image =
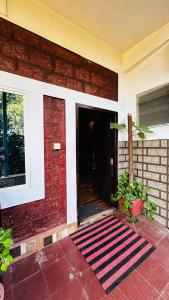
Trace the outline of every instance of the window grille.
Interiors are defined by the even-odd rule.
[[[144,124],[148,126],[162,125],[163,124],[169,123],[169,83],[168,85],[162,86],[155,89],[149,91],[143,94],[138,96],[138,106],[139,122],[140,124]]]

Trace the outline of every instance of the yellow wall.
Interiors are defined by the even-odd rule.
[[[121,68],[121,53],[81,28],[72,22],[67,20],[62,16],[55,12],[49,9],[45,6],[36,0],[7,0],[7,8],[8,16],[1,15],[1,16],[14,23],[35,33],[66,48],[75,52],[88,59],[100,64],[113,70],[119,72]]]
[[[6,16],[7,14],[7,4],[6,0],[0,0],[0,15],[3,14],[1,15]]]
[[[148,57],[160,47],[169,41],[169,22],[164,26],[122,54],[118,50],[114,49],[109,45],[62,16],[44,5],[37,0],[0,0],[0,16],[31,31],[36,33],[39,35],[79,54],[86,58],[102,65],[120,73],[123,66],[123,71],[127,72]],[[5,16],[6,10],[6,2],[7,4],[7,16]]]
[[[123,62],[123,71],[127,71],[133,68],[138,64],[142,63],[144,59],[148,58],[155,52],[162,47],[169,43],[169,22],[149,36],[138,43],[124,53],[123,54],[122,58]]]

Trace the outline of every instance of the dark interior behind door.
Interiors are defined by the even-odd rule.
[[[116,191],[117,185],[117,132],[110,129],[110,122],[117,122],[117,113],[105,110],[77,105],[77,187],[79,187],[80,181],[86,177],[90,178],[93,182],[94,188],[97,195],[102,199],[107,202],[111,202],[111,195]],[[78,208],[80,200],[78,199]],[[79,190],[78,192],[78,197],[79,199]]]

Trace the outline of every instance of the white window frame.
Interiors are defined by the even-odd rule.
[[[27,79],[13,75],[11,78],[11,75],[7,82],[8,86],[3,84],[0,76],[0,90],[11,93],[18,94],[23,96],[24,108],[24,133],[25,155],[25,167],[26,183],[22,185],[13,186],[4,188],[0,188],[0,197],[1,209],[2,209],[22,204],[41,199],[43,199],[45,195],[44,188],[44,141],[43,108],[43,97],[35,88],[30,86],[28,91]],[[23,89],[19,88],[22,87]]]
[[[27,146],[26,148],[27,140],[25,134],[26,121],[25,123],[26,113],[25,114],[26,109],[26,103],[28,100],[28,95],[25,93],[21,92],[17,90],[7,89],[1,86],[0,87],[0,91],[13,94],[22,96],[23,98],[23,105],[24,123],[24,147],[25,165],[25,176],[26,182],[25,184],[12,186],[0,188],[0,193],[1,195],[1,191],[6,193],[7,192],[12,192],[19,189],[19,188],[22,189],[26,187],[30,187],[30,182],[29,169],[29,165],[27,157]]]

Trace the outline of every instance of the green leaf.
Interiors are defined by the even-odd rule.
[[[11,229],[6,229],[5,231],[1,232],[0,241],[1,242],[2,242],[7,239],[10,238],[11,238]]]
[[[127,128],[125,127],[127,126],[123,123],[120,124],[116,123],[110,123],[110,129],[115,129],[119,130]]]
[[[145,126],[147,125],[141,124],[137,126],[138,129],[146,133],[153,133],[153,131],[148,128],[150,127]]]
[[[6,239],[3,243],[4,246],[8,248],[10,248],[12,245],[13,244],[12,239]]]
[[[10,255],[9,254],[6,258],[6,260],[8,263],[12,263],[13,261],[13,257]]]
[[[4,248],[2,251],[3,258],[4,257],[6,256],[9,255],[9,249],[8,248]]]
[[[138,132],[137,134],[140,139],[144,140],[145,138],[145,134],[142,132]]]
[[[7,271],[8,265],[7,263],[2,263],[1,268],[0,268],[2,272],[3,272]]]

